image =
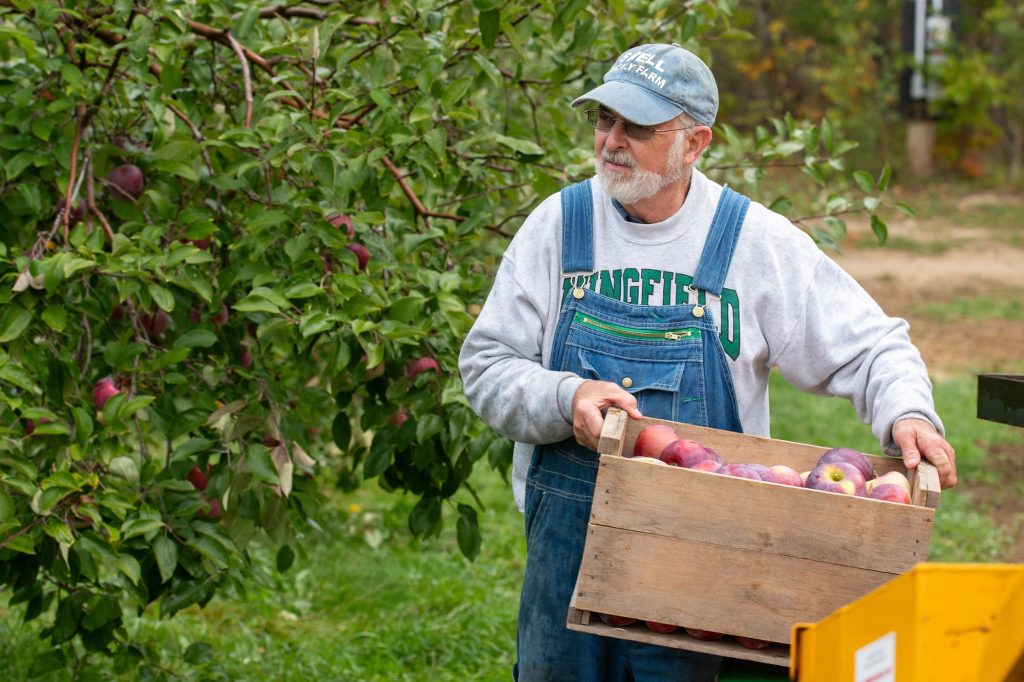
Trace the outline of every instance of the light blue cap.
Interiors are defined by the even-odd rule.
[[[571,106],[576,107],[586,102],[595,102],[640,125],[657,125],[685,113],[701,124],[711,126],[715,121],[719,102],[717,84],[709,67],[695,54],[675,44],[646,44],[626,50],[603,77],[603,84],[574,100]]]

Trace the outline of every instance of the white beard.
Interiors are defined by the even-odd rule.
[[[687,170],[682,161],[682,151],[685,140],[685,133],[677,135],[669,151],[668,167],[665,174],[638,168],[635,160],[632,155],[625,151],[615,151],[603,150],[597,161],[597,175],[605,192],[623,205],[630,205],[652,197],[664,188],[682,178]],[[633,170],[627,178],[619,173],[605,169],[604,161],[626,166]]]

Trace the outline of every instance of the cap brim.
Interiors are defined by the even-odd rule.
[[[570,106],[575,107],[587,102],[595,102],[613,111],[628,120],[641,125],[656,125],[670,120],[684,112],[682,108],[663,99],[634,84],[618,81],[608,81],[574,100]]]

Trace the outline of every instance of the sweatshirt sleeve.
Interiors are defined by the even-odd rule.
[[[514,256],[507,252],[499,268],[491,291],[480,314],[462,346],[459,362],[466,395],[471,407],[498,432],[521,443],[547,443],[562,440],[572,435],[572,398],[583,379],[572,373],[547,370],[542,363],[545,326],[551,318],[546,310],[547,292],[534,281],[534,288],[529,294],[520,280]],[[548,280],[548,272],[533,271],[533,278]]]
[[[931,383],[919,351],[910,341],[907,321],[887,316],[875,300],[847,273],[823,253],[813,272],[809,286],[803,289],[804,302],[795,321],[788,341],[777,358],[777,365],[785,378],[796,387],[812,393],[844,397],[850,400],[860,418],[870,424],[884,451],[891,455],[900,454],[891,437],[892,426],[898,419],[911,415],[926,418],[943,434],[944,429],[934,407]]]

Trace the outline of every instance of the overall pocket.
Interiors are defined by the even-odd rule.
[[[635,396],[641,413],[647,416],[702,425],[706,423],[703,370],[702,329],[662,322],[652,325],[648,319],[639,324],[580,311],[575,313],[567,343],[567,370],[576,372],[582,378],[614,382]]]

